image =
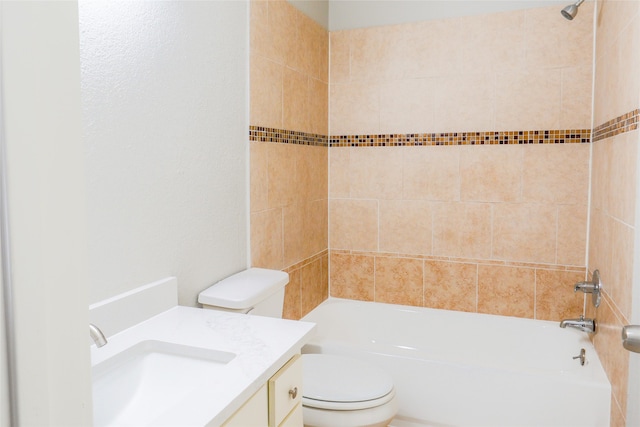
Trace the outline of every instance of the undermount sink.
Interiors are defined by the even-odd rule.
[[[233,353],[154,340],[146,340],[132,346],[92,367],[93,386],[94,426],[119,425],[148,425],[161,414],[162,410],[171,407],[185,397],[203,381],[210,380],[237,356]]]

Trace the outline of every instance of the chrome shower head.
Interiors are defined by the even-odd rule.
[[[567,19],[569,20],[573,20],[573,18],[577,15],[578,11],[578,7],[585,1],[583,0],[578,0],[576,3],[565,7],[561,12],[562,16]]]

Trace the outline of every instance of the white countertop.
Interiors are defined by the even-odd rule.
[[[101,348],[91,347],[91,354],[93,366],[142,341],[153,340],[230,352],[237,355],[213,379],[204,377],[197,387],[177,400],[174,405],[166,408],[156,408],[158,415],[151,424],[155,426],[216,426],[221,424],[233,414],[248,399],[285,363],[315,334],[315,324],[311,323],[177,306],[110,337],[108,344]]]

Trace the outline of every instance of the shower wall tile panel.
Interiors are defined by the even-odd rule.
[[[578,317],[582,312],[584,296],[573,292],[573,284],[586,276],[584,267],[563,267],[529,263],[490,261],[468,258],[455,258],[374,252],[330,250],[330,264],[331,295],[337,297],[461,311],[486,313],[557,321],[567,317]]]
[[[251,1],[250,110],[250,159],[251,253],[253,266],[280,269],[290,272],[290,283],[286,286],[284,317],[299,319],[328,296],[328,152],[328,32],[286,1]]]
[[[636,221],[637,187],[637,158],[640,133],[638,126],[640,111],[640,2],[602,0],[597,3],[596,18],[595,86],[594,91],[594,130],[590,218],[590,239],[588,251],[588,271],[598,268],[605,284],[603,302],[597,310],[589,306],[587,314],[599,320],[600,330],[594,338],[594,343],[612,386],[612,402],[611,425],[615,427],[629,425],[626,419],[628,402],[627,392],[629,381],[629,353],[620,346],[620,334],[622,326],[630,323],[633,318],[632,302],[634,282],[633,272],[639,248],[634,247],[638,232]]]

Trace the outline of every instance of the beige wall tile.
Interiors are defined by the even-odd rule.
[[[426,260],[424,263],[424,306],[433,308],[460,311],[476,312],[477,278],[477,264],[445,262],[447,261],[430,261]]]
[[[402,150],[403,156],[403,196],[406,199],[452,201],[460,201],[460,147],[444,146],[433,146],[429,147],[406,147]]]
[[[448,75],[436,78],[432,84],[434,87],[433,94],[434,106],[434,130],[440,132],[485,131],[495,130],[495,110],[496,82],[495,73],[483,73],[479,74]],[[427,126],[421,129],[429,129]]]
[[[321,265],[322,271],[322,284],[323,300],[327,299],[329,295],[329,262],[328,251],[321,257],[322,267]]]
[[[283,318],[287,319],[298,320],[302,317],[301,300],[301,273],[300,268],[289,272],[289,282],[285,288],[285,295],[283,311]]]
[[[620,31],[628,25],[637,15],[640,8],[638,2],[632,1],[604,0],[598,2],[597,7],[596,25],[597,29],[596,45],[597,59],[613,45],[620,34]]]
[[[403,147],[361,147],[350,152],[350,187],[351,197],[359,198],[393,199],[402,194],[403,158]]]
[[[524,162],[522,172],[523,177],[522,190],[522,200],[529,202],[564,204],[577,204],[586,205],[588,197],[589,165],[590,148],[588,144],[541,144],[524,146]]]
[[[379,222],[379,249],[383,252],[395,252],[407,254],[416,254],[427,255],[432,253],[432,209],[430,203],[422,201],[393,200],[391,201],[380,201]]]
[[[329,33],[330,45],[330,73],[331,83],[346,83],[350,81],[350,39],[351,31],[346,30],[344,31],[334,31]]]
[[[593,74],[592,64],[568,68],[562,68],[562,92],[560,118],[560,129],[591,129],[592,80]]]
[[[423,306],[423,260],[403,258],[375,257],[375,301],[387,303],[419,306]]]
[[[309,79],[309,86],[310,130],[311,133],[326,135],[328,134],[328,84],[319,80],[313,79]]]
[[[486,259],[491,257],[491,240],[492,228],[491,224],[492,208],[490,204],[476,203],[438,203],[433,205],[433,255]]]
[[[374,301],[374,257],[370,256],[359,255],[341,254],[332,252],[330,255],[330,295],[334,297],[370,301]]]
[[[402,54],[403,36],[402,25],[385,26],[351,30],[351,51],[350,55],[351,63],[351,81],[358,81],[375,82],[400,78],[404,74],[403,67],[404,59]]]
[[[379,96],[379,90],[377,86],[366,83],[357,82],[348,84],[332,84],[330,88],[330,130],[332,135],[344,135],[375,134],[379,134],[379,117],[380,113]]]
[[[462,33],[464,38],[462,70],[466,73],[481,73],[522,68],[525,55],[526,42],[524,26],[525,22],[525,10],[506,12],[460,18],[459,23],[464,30]]]
[[[304,250],[304,237],[305,227],[304,218],[305,204],[301,203],[294,203],[283,208],[283,253],[285,266],[290,266],[306,258]]]
[[[255,126],[261,126],[277,128],[282,128],[283,123],[282,119],[283,111],[282,97],[283,85],[283,67],[272,61],[256,54],[252,54],[250,64],[251,93],[250,112],[250,123]]]
[[[268,175],[267,179],[268,185],[268,200],[269,208],[282,207],[289,205],[295,202],[297,198],[297,194],[295,180],[292,185],[291,177],[295,176],[296,160],[296,146],[288,144],[279,144],[275,143],[268,145]]]
[[[588,65],[592,63],[593,30],[593,3],[587,2],[581,6],[578,15],[570,22],[562,19],[557,6],[527,9],[525,13],[526,52],[525,67],[547,68],[570,67],[580,65]]]
[[[302,315],[304,316],[317,306],[324,300],[324,296],[322,274],[322,260],[319,258],[301,268],[301,282],[302,296],[301,300],[302,306]]]
[[[250,217],[251,225],[251,250],[252,266],[266,268],[280,269],[284,267],[283,252],[283,243],[282,209],[277,208],[259,212],[252,213]]]
[[[560,119],[562,82],[560,69],[545,69],[531,68],[524,71],[502,72],[497,74],[496,121],[496,130],[530,130],[559,129]]]
[[[334,198],[346,198],[350,197],[350,157],[351,147],[333,147],[329,149],[329,197]]]
[[[409,80],[399,80],[382,83],[380,87],[380,133],[386,134],[401,133],[416,133],[435,128],[438,122],[434,121],[435,103],[435,91],[436,87],[434,79],[411,79]]]
[[[319,69],[320,45],[317,39],[322,37],[322,27],[317,23],[300,11],[296,10],[296,32],[297,36],[294,45],[294,54],[292,60],[288,65],[307,76],[314,78],[319,79]]]
[[[594,164],[596,161],[609,163],[605,167],[608,171],[608,175],[601,178],[605,180],[604,189],[604,204],[605,212],[618,219],[628,224],[633,225],[635,221],[635,204],[637,165],[636,163],[639,131],[635,131],[619,135],[605,141],[611,148],[604,153],[611,157],[603,159],[594,159]]]
[[[469,146],[461,147],[460,160],[461,189],[460,196],[462,201],[472,201],[495,202],[514,201],[518,200],[521,194],[521,178],[523,166],[523,147],[514,145],[508,146]]]
[[[611,267],[611,271],[603,272],[607,276],[602,276],[608,293],[624,317],[631,318],[632,295],[633,285],[634,242],[634,228],[618,221],[612,221],[611,233],[610,237],[611,245],[611,256],[612,262]]]
[[[612,406],[619,405],[623,413],[626,413],[627,399],[628,373],[629,352],[624,349],[620,344],[621,329],[623,325],[624,320],[617,317],[611,302],[606,293],[600,306],[597,310],[598,330],[594,337],[594,344],[612,387],[612,394],[615,400],[612,402]]]
[[[291,69],[285,68],[283,76],[283,128],[290,130],[294,130],[306,132],[311,132],[311,94],[309,88],[309,79],[306,75]]]
[[[592,143],[593,157],[593,161],[591,167],[591,207],[604,210],[606,203],[607,193],[607,184],[611,171],[611,149],[612,145],[609,140],[602,140]]]
[[[558,321],[568,318],[578,318],[583,312],[585,294],[573,292],[575,283],[585,280],[585,276],[584,272],[579,272],[559,270],[555,270],[535,269],[535,281],[536,285],[535,294],[536,301],[535,314],[535,319]]]
[[[557,252],[557,264],[563,265],[586,266],[587,217],[588,209],[587,205],[559,205],[558,210]]]
[[[594,117],[596,126],[602,123],[615,118],[632,110],[638,108],[638,92],[640,92],[640,79],[636,76],[640,75],[640,56],[629,53],[640,51],[640,17],[636,17],[627,27],[621,28],[614,45],[606,49],[598,59],[596,64]]]
[[[297,20],[300,12],[286,1],[268,1],[268,10],[269,34],[265,42],[268,49],[267,57],[281,64],[291,66],[294,64],[294,57],[296,53],[297,29]]]
[[[312,256],[328,248],[328,202],[326,198],[305,203],[304,208],[303,219],[304,228],[302,233],[303,239],[303,253],[305,258]]]
[[[378,202],[374,200],[361,200],[335,199],[330,201],[329,210],[330,221],[329,240],[330,248],[335,249],[361,250],[366,251],[374,251],[378,250]]]
[[[295,158],[295,173],[289,180],[289,185],[297,190],[295,200],[302,202],[327,198],[328,174],[328,155],[327,148],[321,147],[302,145],[291,145],[290,150]]]
[[[535,274],[534,269],[493,265],[478,265],[478,312],[483,313],[530,318],[534,318],[534,298]]]
[[[611,238],[612,234],[614,220],[599,209],[591,208],[590,223],[588,258],[588,271],[592,271],[599,268],[602,276],[608,279],[613,275],[613,270],[618,266],[614,266],[612,256],[614,243]],[[605,290],[607,287],[605,280]]]
[[[492,254],[494,259],[554,264],[556,259],[557,209],[553,206],[534,204],[504,204],[495,204],[493,222],[493,249]]]
[[[260,142],[250,142],[250,211],[255,212],[267,209],[268,205],[268,143]]]
[[[462,73],[466,58],[464,59],[466,38],[464,29],[460,20],[455,19],[421,22],[403,25],[402,41],[398,50],[402,57],[409,60],[404,62],[403,73],[404,78],[420,78]]]
[[[250,50],[252,54],[259,54],[266,57],[270,56],[272,49],[272,40],[270,36],[269,19],[269,15],[268,11],[269,7],[269,2],[258,0],[252,0],[250,4]]]
[[[634,19],[637,19],[640,6],[639,2],[633,1],[604,0],[598,2],[598,7],[596,19],[597,31],[596,45],[597,57],[599,58],[611,49],[619,35],[622,29],[626,28]]]

